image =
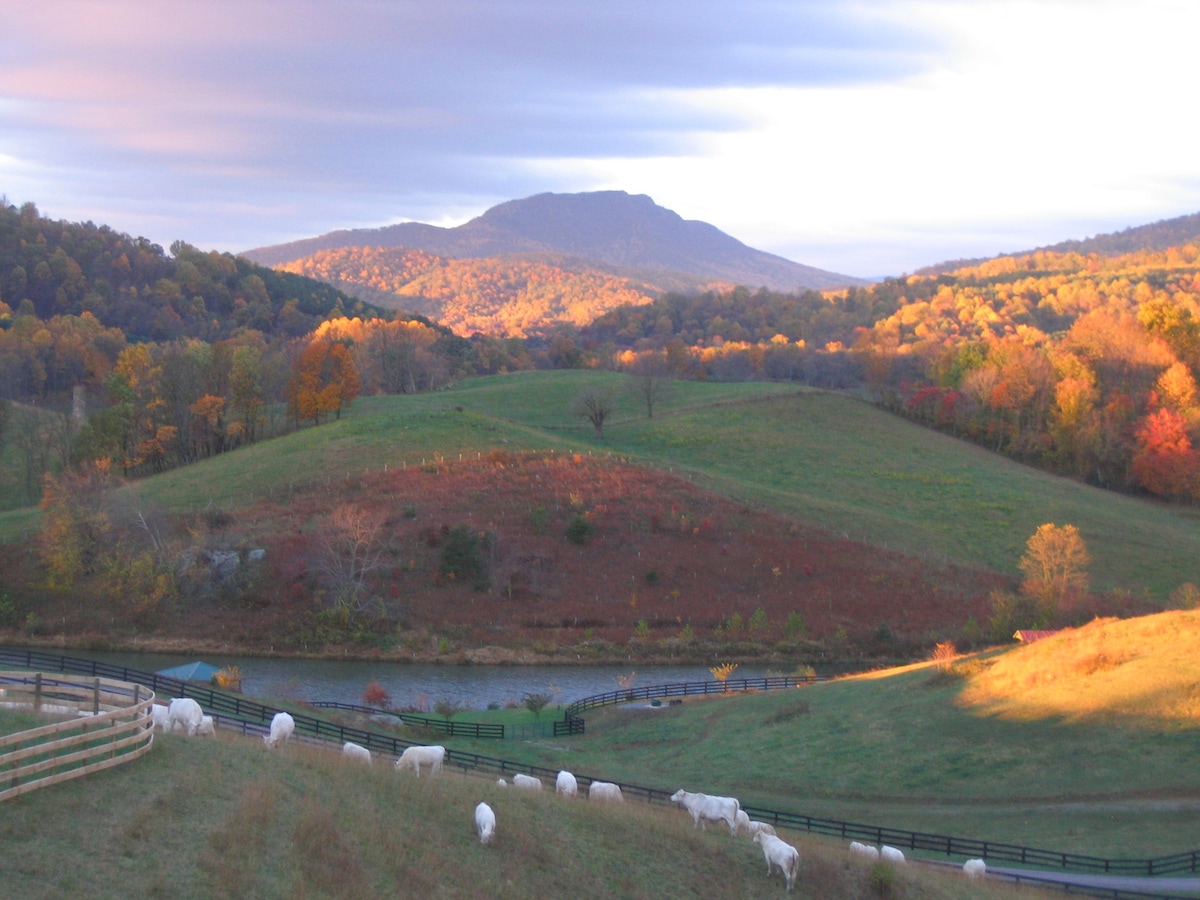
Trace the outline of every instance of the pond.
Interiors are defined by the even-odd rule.
[[[528,693],[550,693],[554,704],[564,705],[587,696],[608,692],[624,686],[618,680],[633,675],[633,687],[674,682],[713,680],[705,666],[649,666],[639,669],[610,666],[521,666],[412,664],[391,662],[291,659],[213,655],[187,656],[157,654],[78,651],[71,654],[129,668],[154,672],[198,659],[219,667],[237,666],[243,676],[242,693],[255,698],[360,703],[366,686],[375,679],[388,693],[394,707],[432,708],[437,701],[448,700],[466,709],[484,709],[493,704],[520,703]],[[753,678],[773,674],[791,674],[775,668],[744,666],[737,669],[734,678]]]

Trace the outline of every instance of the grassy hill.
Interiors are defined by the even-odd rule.
[[[1200,516],[1195,508],[1154,503],[1100,490],[1024,467],[974,446],[910,423],[849,397],[765,383],[723,384],[676,382],[651,420],[631,392],[633,380],[609,372],[525,372],[470,380],[451,390],[434,394],[359,399],[343,420],[139,482],[135,490],[169,510],[184,511],[213,503],[232,506],[271,492],[442,456],[448,460],[498,449],[556,449],[618,454],[689,477],[712,491],[871,544],[963,566],[988,568],[1014,576],[1027,538],[1044,522],[1077,525],[1091,550],[1093,585],[1161,599],[1183,582],[1200,581],[1194,550],[1200,545]],[[572,399],[587,385],[609,388],[619,399],[602,442],[570,412]]]
[[[342,761],[339,754],[293,745],[268,753],[258,740],[222,735],[215,741],[159,736],[152,752],[134,764],[33,793],[0,805],[0,831],[7,851],[0,855],[0,879],[6,899],[54,896],[224,898],[425,896],[429,897],[777,897],[784,891],[781,876],[767,877],[758,845],[713,828],[701,834],[683,812],[631,803],[613,807],[501,789],[490,781],[451,775],[419,779],[397,774],[382,760],[369,769]],[[1016,888],[966,883],[959,873],[936,873],[910,867],[880,874],[850,859],[841,843],[785,834],[802,851],[796,897],[848,900],[872,895],[871,884],[887,882],[894,898],[998,898],[1017,896]],[[480,846],[473,831],[473,808],[483,799],[497,812],[497,831],[493,845]]]
[[[887,670],[793,690],[722,698],[692,698],[675,707],[594,710],[586,713],[587,733],[581,737],[504,745],[509,758],[672,790],[680,787],[736,795],[744,804],[787,809],[798,813],[1111,857],[1147,857],[1187,851],[1200,845],[1200,777],[1194,764],[1197,742],[1196,711],[1200,695],[1200,611],[1164,613],[1121,622],[1103,621],[1001,654],[963,660],[947,673],[926,665]]]

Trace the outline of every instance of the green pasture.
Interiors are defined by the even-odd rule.
[[[768,878],[759,846],[718,829],[698,832],[681,811],[637,803],[608,806],[498,788],[491,780],[450,774],[416,779],[379,760],[370,768],[344,761],[339,753],[289,744],[268,752],[259,740],[226,735],[205,740],[159,735],[151,752],[138,761],[0,804],[0,830],[6,851],[0,855],[0,880],[5,898],[50,897],[128,898],[425,897],[778,897],[785,891],[779,874]],[[849,858],[842,842],[783,833],[802,850],[795,897],[849,900],[873,895],[871,885],[886,880],[896,900],[1027,897],[1034,895],[1005,885],[966,883],[959,872],[929,872],[913,866],[882,873]],[[479,801],[489,802],[497,817],[496,837],[490,846],[481,846],[474,833],[473,810]]]
[[[850,678],[791,690],[686,700],[682,705],[611,707],[586,712],[586,735],[529,742],[504,742],[502,754],[494,742],[453,741],[453,746],[610,780],[625,781],[673,791],[677,788],[737,796],[743,804],[844,820],[1110,857],[1156,857],[1200,848],[1200,773],[1194,763],[1200,744],[1200,729],[1144,731],[1101,725],[1069,725],[1056,721],[1014,722],[983,716],[954,702],[963,682],[923,668],[878,678]]]
[[[767,383],[671,382],[650,420],[632,378],[604,371],[525,372],[469,380],[451,389],[429,394],[360,398],[341,419],[134,483],[141,502],[178,512],[214,506],[230,510],[255,497],[287,498],[296,492],[371,471],[443,459],[451,461],[495,450],[585,451],[610,453],[687,477],[722,495],[872,544],[970,567],[987,568],[1014,576],[1026,540],[1044,522],[1077,525],[1094,557],[1090,570],[1094,586],[1148,595],[1159,601],[1185,581],[1200,582],[1200,510],[1155,503],[1096,489],[1019,465],[980,448],[908,422],[848,396]],[[607,388],[618,400],[601,442],[571,411],[571,402],[584,388]],[[24,509],[0,515],[0,537],[9,540],[36,527],[36,514]]]

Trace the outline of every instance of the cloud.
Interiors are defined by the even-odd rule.
[[[1191,80],[1192,37],[1200,27],[1200,6],[1185,0],[616,0],[600,4],[547,0],[105,0],[42,0],[10,6],[0,38],[0,185],[14,201],[34,200],[50,216],[97,220],[166,244],[178,236],[198,246],[235,249],[407,219],[453,225],[497,202],[540,192],[616,188],[646,194],[686,217],[706,220],[757,247],[852,275],[904,271],[949,256],[984,255],[1194,211],[1200,204],[1195,125],[1180,97]]]
[[[706,135],[740,130],[749,124],[741,111],[691,101],[692,92],[730,87],[855,84],[910,75],[928,65],[930,38],[871,14],[871,6],[824,2],[609,2],[600,7],[580,3],[482,0],[309,2],[83,2],[44,0],[7,13],[0,68],[0,90],[17,103],[0,108],[0,152],[35,156],[60,178],[60,189],[48,192],[74,208],[81,193],[103,194],[105,182],[133,192],[144,177],[151,199],[169,182],[174,203],[200,217],[210,200],[216,217],[238,195],[249,205],[242,215],[262,220],[245,229],[230,222],[226,235],[270,226],[271,212],[285,208],[292,228],[330,227],[413,215],[404,198],[474,196],[479,203],[563,186],[532,171],[527,160],[685,155],[699,151]],[[317,222],[349,213],[351,221]]]

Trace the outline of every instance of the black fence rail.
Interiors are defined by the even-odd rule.
[[[326,708],[372,715],[382,715],[397,719],[407,725],[437,731],[452,737],[467,737],[479,739],[505,739],[505,725],[496,723],[481,723],[461,722],[411,713],[395,711],[389,709],[332,701],[313,701],[310,705],[319,708]]]
[[[583,698],[572,703],[564,709],[564,722],[555,724],[554,736],[565,736],[585,733],[585,720],[580,714],[585,710],[623,703],[639,701],[786,689],[800,687],[827,680],[828,676],[770,676],[758,678],[729,679],[725,682],[715,681],[678,682],[615,690]]]
[[[904,830],[809,816],[750,805],[743,808],[751,818],[789,829],[951,856],[984,858],[990,864],[1005,862],[1084,873],[1140,877],[1177,875],[1200,872],[1200,850],[1149,859],[1109,859],[996,842]],[[248,734],[267,732],[271,718],[282,710],[188,682],[95,661],[24,649],[0,648],[0,665],[110,677],[151,687],[162,696],[190,696],[225,726],[231,725]],[[378,753],[400,756],[404,749],[417,743],[372,731],[340,725],[292,711],[298,736],[339,743],[351,741]],[[559,770],[448,748],[444,764],[465,774],[506,777],[519,773],[535,776],[552,786]],[[607,702],[626,702],[633,693],[633,699],[678,696],[672,689],[691,688],[693,693],[718,693],[694,689],[710,683],[662,685],[617,692],[622,699]],[[671,791],[615,781],[625,797],[661,804],[670,803]],[[1163,897],[1167,895],[1087,888],[1067,885],[1068,892],[1115,898]],[[792,682],[779,687],[801,685],[818,679],[771,679],[743,679],[738,684],[759,685],[763,682]],[[602,779],[575,772],[580,788]],[[731,681],[728,691],[773,689],[759,686],[735,687]],[[589,708],[604,705],[586,697]]]

